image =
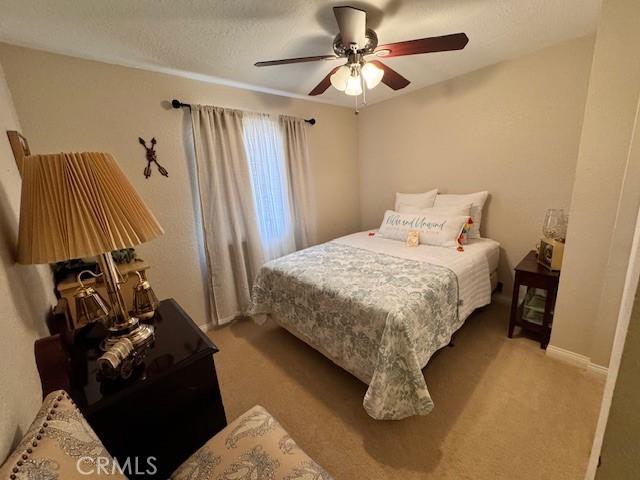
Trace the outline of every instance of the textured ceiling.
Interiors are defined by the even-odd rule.
[[[261,68],[253,67],[254,61],[332,53],[331,44],[337,29],[331,7],[335,5],[353,5],[368,11],[368,26],[376,30],[381,44],[465,31],[471,40],[463,51],[439,53],[387,59],[386,63],[412,81],[410,86],[396,93],[381,84],[367,96],[370,104],[566,40],[595,32],[601,0],[381,0],[340,2],[299,0],[1,0],[0,5],[0,40],[4,42],[114,63],[176,73],[206,80],[288,95],[306,95],[333,66],[340,64],[339,60]],[[353,99],[331,88],[318,100],[341,105],[353,105]]]

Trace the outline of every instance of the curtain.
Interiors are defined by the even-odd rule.
[[[314,214],[313,195],[310,184],[311,174],[310,156],[308,150],[307,123],[302,119],[285,116],[280,116],[280,123],[283,136],[287,169],[287,176],[291,200],[295,243],[296,249],[305,248],[315,243],[315,218]]]
[[[285,161],[285,152],[282,132],[277,117],[261,114],[246,113],[243,118],[244,139],[252,181],[254,200],[257,210],[257,215],[263,253],[266,260],[274,259],[292,252],[296,250],[296,242],[294,232],[294,221],[287,177],[287,167]]]
[[[197,173],[204,235],[205,251],[209,273],[209,296],[214,315],[220,325],[229,322],[246,311],[249,305],[251,286],[263,259],[250,171],[243,139],[242,112],[214,107],[193,105],[191,109]]]
[[[303,119],[246,112],[210,106],[192,105],[191,111],[198,185],[208,273],[208,287],[211,307],[217,324],[222,325],[247,312],[250,301],[251,288],[259,268],[265,261],[282,256],[310,245],[315,239],[310,186],[310,162],[307,144],[306,124]]]

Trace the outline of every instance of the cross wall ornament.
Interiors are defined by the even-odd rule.
[[[148,163],[144,170],[144,176],[148,179],[151,175],[152,171],[151,168],[151,164],[155,163],[160,174],[168,178],[168,171],[158,163],[155,148],[157,142],[154,136],[151,140],[151,147],[147,147],[146,141],[141,137],[138,138],[140,144],[146,149],[146,158]]]

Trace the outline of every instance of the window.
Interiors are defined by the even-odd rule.
[[[288,186],[283,134],[277,118],[262,114],[246,114],[243,118],[243,125],[244,143],[248,160],[253,194],[257,212],[260,235],[265,258],[269,260],[295,251],[295,244],[290,197]]]

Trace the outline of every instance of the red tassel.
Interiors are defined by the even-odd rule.
[[[464,251],[464,248],[462,246],[458,246],[457,249],[457,251],[462,252]]]

